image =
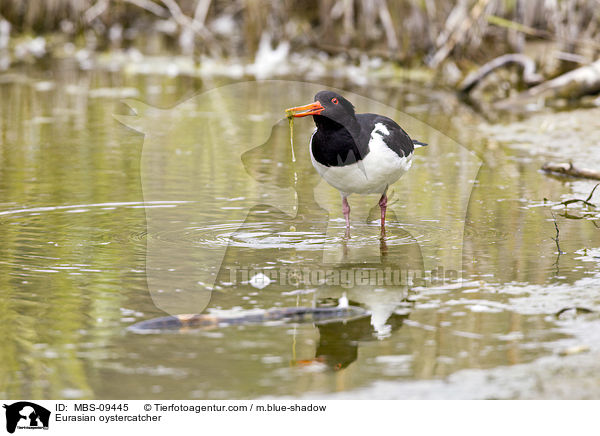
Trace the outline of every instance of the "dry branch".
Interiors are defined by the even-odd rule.
[[[489,0],[479,0],[473,7],[469,14],[455,31],[451,32],[441,46],[431,58],[428,63],[430,67],[434,68],[436,67],[447,58],[457,44],[461,42],[467,35],[472,26],[479,18],[484,11],[485,7],[489,2]]]
[[[186,28],[191,30],[205,39],[210,39],[210,34],[204,25],[204,24],[185,15],[175,0],[162,0],[162,2],[167,8],[171,14],[176,23],[183,28]]]
[[[600,172],[588,169],[581,169],[574,166],[571,161],[571,163],[547,163],[542,166],[542,170],[548,172],[571,176],[574,177],[591,179],[596,180],[600,180]]]
[[[183,13],[181,9],[175,0],[162,0],[162,2],[166,7],[177,24],[183,29],[191,32],[201,38],[213,56],[218,57],[219,55],[219,47],[210,31],[207,28],[204,23],[210,6],[210,2],[202,0],[198,3],[195,11],[195,15],[193,19]]]
[[[520,54],[507,54],[498,57],[485,64],[477,70],[468,75],[459,87],[459,91],[462,93],[468,94],[478,83],[495,70],[508,65],[518,65],[522,67],[523,71],[523,81],[528,84],[535,84],[540,82],[544,79],[542,76],[536,73],[536,66],[534,61],[526,55]]]
[[[493,105],[499,109],[504,109],[515,108],[524,104],[541,98],[556,97],[564,97],[573,98],[580,97],[584,95],[596,93],[600,91],[600,59],[591,64],[576,69],[549,80],[521,93],[514,97],[497,102]]]
[[[486,18],[489,23],[494,25],[512,30],[543,39],[571,44],[575,46],[586,46],[599,48],[600,44],[592,39],[588,38],[573,38],[562,35],[559,39],[547,30],[534,28],[517,22],[493,15],[486,16]]]
[[[95,4],[85,11],[83,15],[84,21],[89,24],[90,23],[99,16],[107,9],[110,0],[98,0]]]
[[[209,7],[210,9],[211,0],[198,0],[194,15],[194,21],[200,25],[204,26],[208,13]]]
[[[397,36],[394,27],[393,21],[389,10],[387,4],[386,0],[379,0],[378,2],[379,16],[385,32],[389,50],[394,52],[398,49],[399,45]]]
[[[169,15],[168,11],[159,5],[149,0],[123,0],[126,2],[135,5],[152,13],[162,18],[167,18]]]

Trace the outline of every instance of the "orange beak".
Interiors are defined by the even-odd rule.
[[[286,109],[286,113],[290,116],[297,117],[302,117],[312,115],[318,115],[325,109],[318,100],[316,102],[303,106],[295,107]]]

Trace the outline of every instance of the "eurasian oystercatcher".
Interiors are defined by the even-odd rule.
[[[393,120],[384,116],[370,113],[356,114],[352,103],[335,92],[324,90],[315,94],[314,103],[287,109],[288,116],[301,117],[312,115],[316,126],[309,143],[312,164],[320,175],[331,185],[340,191],[342,198],[342,209],[346,222],[347,233],[350,226],[350,208],[347,197],[354,193],[360,194],[381,193],[379,204],[381,210],[381,233],[385,234],[385,218],[388,198],[386,194],[388,187],[408,171],[412,164],[414,149],[428,144],[414,140]]]

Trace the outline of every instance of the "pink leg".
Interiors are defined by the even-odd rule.
[[[350,217],[349,219],[350,211],[350,207],[346,197],[343,197],[342,202],[342,210],[345,218],[346,224],[346,228],[350,228]]]
[[[379,205],[381,210],[381,230],[382,234],[385,234],[385,218],[387,206],[387,197],[386,193],[384,193],[379,201]]]

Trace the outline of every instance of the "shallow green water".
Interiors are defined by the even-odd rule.
[[[411,172],[393,187],[394,201],[384,242],[378,238],[376,197],[351,197],[353,227],[350,240],[345,240],[338,193],[321,182],[312,168],[306,145],[314,126],[309,118],[295,121],[295,163],[291,158],[289,131],[283,108],[310,102],[317,85],[277,83],[250,84],[202,95],[225,81],[80,71],[62,62],[43,71],[26,69],[0,75],[0,356],[0,396],[11,398],[246,398],[346,392],[380,383],[440,378],[462,369],[488,368],[529,362],[556,351],[556,341],[565,336],[552,313],[571,305],[595,307],[600,270],[596,257],[581,250],[600,247],[596,216],[580,209],[570,218],[555,207],[564,254],[558,258],[551,209],[543,201],[573,196],[571,183],[542,175],[537,170],[550,155],[499,145],[476,128],[481,119],[446,94],[417,86],[360,88],[347,83],[323,82],[373,99],[353,100],[359,112],[386,108],[412,136],[431,144],[418,152]],[[135,322],[175,312],[226,311],[335,304],[344,293],[352,303],[369,309],[373,316],[345,322],[250,325],[173,333],[138,335],[125,330]],[[445,283],[355,283],[350,286],[318,282],[319,274],[358,270],[426,272],[439,267],[450,273]],[[271,270],[287,276],[260,290],[247,282],[254,274]],[[147,103],[122,102],[123,96]]]

